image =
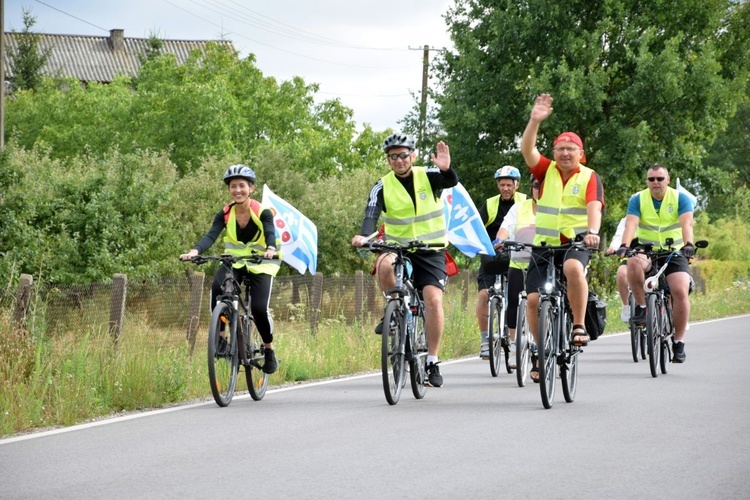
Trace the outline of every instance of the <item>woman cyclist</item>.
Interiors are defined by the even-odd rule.
[[[497,238],[502,241],[507,239],[527,243],[532,243],[535,235],[536,204],[539,194],[540,182],[532,175],[530,179],[531,191],[531,197],[513,205],[505,217],[501,226],[497,233]],[[517,310],[519,303],[519,295],[525,285],[525,274],[531,255],[530,251],[514,252],[511,256],[511,260],[508,275],[508,305],[506,319],[512,346],[509,367],[515,368],[516,360],[515,351],[516,347],[515,336],[517,317]]]
[[[273,215],[270,209],[262,207],[259,202],[250,198],[255,189],[256,175],[252,169],[244,165],[232,165],[225,171],[223,178],[232,201],[216,214],[210,229],[193,248],[186,253],[180,255],[180,260],[187,260],[201,254],[211,247],[225,228],[224,239],[225,253],[238,257],[257,255],[264,256],[261,264],[251,264],[240,262],[234,264],[233,274],[240,283],[246,278],[250,283],[251,309],[258,331],[262,338],[265,346],[265,357],[263,371],[270,374],[276,371],[278,365],[273,348],[273,321],[268,309],[274,275],[278,273],[281,261],[276,249],[276,240]],[[211,289],[210,305],[212,311],[221,292],[221,287],[226,277],[226,270],[222,267],[215,275]]]

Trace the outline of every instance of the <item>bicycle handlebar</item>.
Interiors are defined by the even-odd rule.
[[[503,251],[507,250],[512,251],[535,250],[533,249],[553,251],[560,251],[574,249],[582,250],[599,251],[599,249],[594,247],[587,247],[585,243],[581,240],[571,241],[567,243],[559,245],[537,245],[509,240],[505,240],[502,244]]]
[[[247,257],[239,257],[226,254],[216,256],[210,255],[202,256],[204,255],[199,255],[183,260],[186,262],[191,262],[200,265],[210,261],[214,261],[219,262],[225,265],[230,265],[239,262],[244,262],[252,264],[261,264],[264,259],[262,255],[254,255]],[[274,259],[279,258],[275,256]]]
[[[639,254],[643,254],[652,257],[663,257],[671,254],[678,255],[683,255],[681,251],[673,247],[671,242],[667,239],[668,248],[654,250],[652,243],[635,246],[637,247],[627,249],[625,256],[629,258]],[[708,247],[708,240],[698,240],[694,245],[695,250]]]
[[[432,249],[441,249],[445,248],[445,245],[441,243],[427,243],[419,241],[411,241],[405,244],[392,242],[374,241],[363,244],[361,248],[368,251],[377,252],[388,251],[401,252],[413,249],[419,249],[423,250]]]

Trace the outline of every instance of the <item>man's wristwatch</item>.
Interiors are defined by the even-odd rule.
[[[588,234],[593,235],[598,235],[599,231],[596,229],[589,229]]]

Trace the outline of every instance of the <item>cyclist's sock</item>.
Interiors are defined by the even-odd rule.
[[[436,356],[428,355],[427,358],[427,362],[426,360],[427,365],[433,363],[437,364],[438,362],[438,357]]]

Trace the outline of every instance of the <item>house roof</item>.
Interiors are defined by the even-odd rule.
[[[124,38],[124,30],[112,29],[109,36],[68,35],[35,33],[39,37],[38,44],[41,51],[49,50],[49,56],[42,70],[43,74],[54,77],[73,77],[83,82],[95,82],[110,83],[117,75],[136,76],[141,65],[141,59],[147,52],[150,46],[148,38]],[[181,65],[193,50],[203,50],[211,40],[160,40],[163,44],[160,52],[173,54]],[[10,65],[11,55],[17,52],[18,42],[22,34],[17,32],[4,32],[6,79],[12,76],[12,69]],[[226,40],[212,40],[214,42],[228,46],[234,50],[231,42]]]

